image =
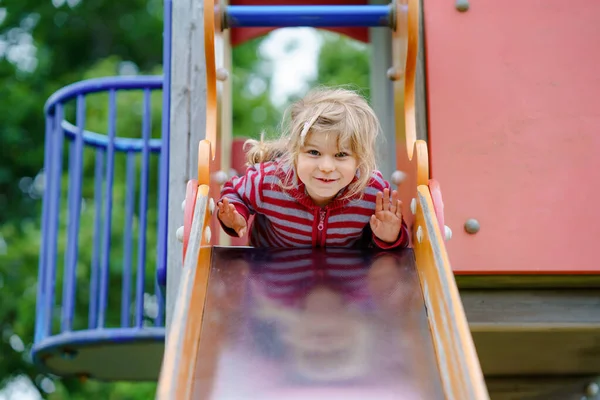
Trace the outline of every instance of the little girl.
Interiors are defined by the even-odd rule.
[[[224,230],[229,235],[242,237],[247,229],[249,216],[255,215],[249,237],[251,247],[377,247],[383,249],[407,247],[409,242],[408,231],[402,217],[401,204],[396,191],[390,191],[390,185],[376,169],[375,145],[380,126],[375,113],[363,98],[354,92],[343,89],[317,89],[290,107],[291,120],[289,127],[280,138],[270,141],[247,141],[251,146],[247,153],[248,169],[243,176],[233,178],[224,185],[219,202],[217,215]]]

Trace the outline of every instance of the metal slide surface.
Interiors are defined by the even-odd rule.
[[[412,249],[392,252],[369,253],[345,249],[262,249],[243,247],[213,247],[211,264],[202,324],[202,331],[197,353],[191,399],[329,399],[398,399],[415,400],[444,398],[421,288]]]

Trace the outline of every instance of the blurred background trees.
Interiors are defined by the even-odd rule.
[[[146,74],[162,74],[162,1],[156,0],[3,0],[0,4],[0,146],[0,400],[22,398],[24,390],[34,394],[31,398],[66,399],[145,399],[153,397],[155,383],[114,383],[86,382],[43,375],[30,363],[29,353],[34,331],[37,276],[40,236],[41,197],[44,183],[42,170],[44,155],[44,103],[53,92],[66,85],[86,78],[117,75]],[[369,46],[329,32],[318,31],[319,45],[315,74],[295,93],[288,93],[287,100],[276,102],[272,100],[274,60],[265,57],[263,47],[270,36],[255,39],[233,49],[233,131],[236,136],[256,136],[261,130],[276,131],[283,107],[310,86],[317,84],[350,84],[369,96]],[[86,129],[106,132],[107,102],[99,97],[88,102]],[[132,94],[130,100],[120,102],[118,116],[131,115],[120,120],[120,129],[139,132],[139,99]],[[85,181],[83,191],[87,206],[82,214],[83,221],[93,221],[93,181]],[[160,93],[153,97],[153,136],[160,136]],[[285,45],[284,51],[292,52],[302,44],[303,36],[299,35]],[[148,227],[156,226],[155,202],[151,201]],[[88,287],[89,273],[78,273],[78,287]],[[91,241],[91,230],[81,229],[80,242]],[[120,269],[112,265],[110,279],[119,279]],[[124,191],[125,181],[116,180],[115,191]],[[156,231],[149,229],[149,247],[156,239]],[[115,287],[115,294],[112,298],[120,297],[120,287]],[[122,246],[122,240],[117,239],[112,246]],[[90,255],[84,251],[79,257],[89,259]],[[85,167],[93,172],[93,163]]]

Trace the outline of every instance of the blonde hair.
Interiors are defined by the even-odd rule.
[[[338,134],[338,144],[348,144],[352,153],[357,158],[358,179],[349,185],[344,197],[348,198],[357,194],[361,194],[369,182],[376,167],[376,140],[380,130],[380,126],[377,116],[364,98],[354,91],[341,88],[317,88],[312,90],[302,99],[292,104],[285,112],[284,122],[289,114],[290,121],[286,129],[282,129],[281,137],[271,140],[265,140],[263,133],[260,140],[247,140],[244,146],[248,146],[247,155],[247,161],[249,165],[279,159],[281,167],[288,167],[288,179],[296,169],[296,162],[301,150],[309,135]],[[298,183],[287,179],[284,185],[294,185]]]

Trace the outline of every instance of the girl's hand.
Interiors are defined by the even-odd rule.
[[[237,233],[240,238],[246,233],[247,225],[246,221],[242,215],[238,213],[233,204],[230,204],[227,198],[224,198],[222,202],[217,202],[218,211],[217,216],[222,223],[229,228],[233,229]]]
[[[402,213],[401,209],[402,203],[398,198],[398,194],[396,190],[393,191],[390,199],[389,189],[384,189],[384,192],[378,192],[376,199],[376,207],[374,215],[371,216],[370,223],[371,228],[375,236],[381,240],[388,243],[394,243],[398,238],[402,225]]]

